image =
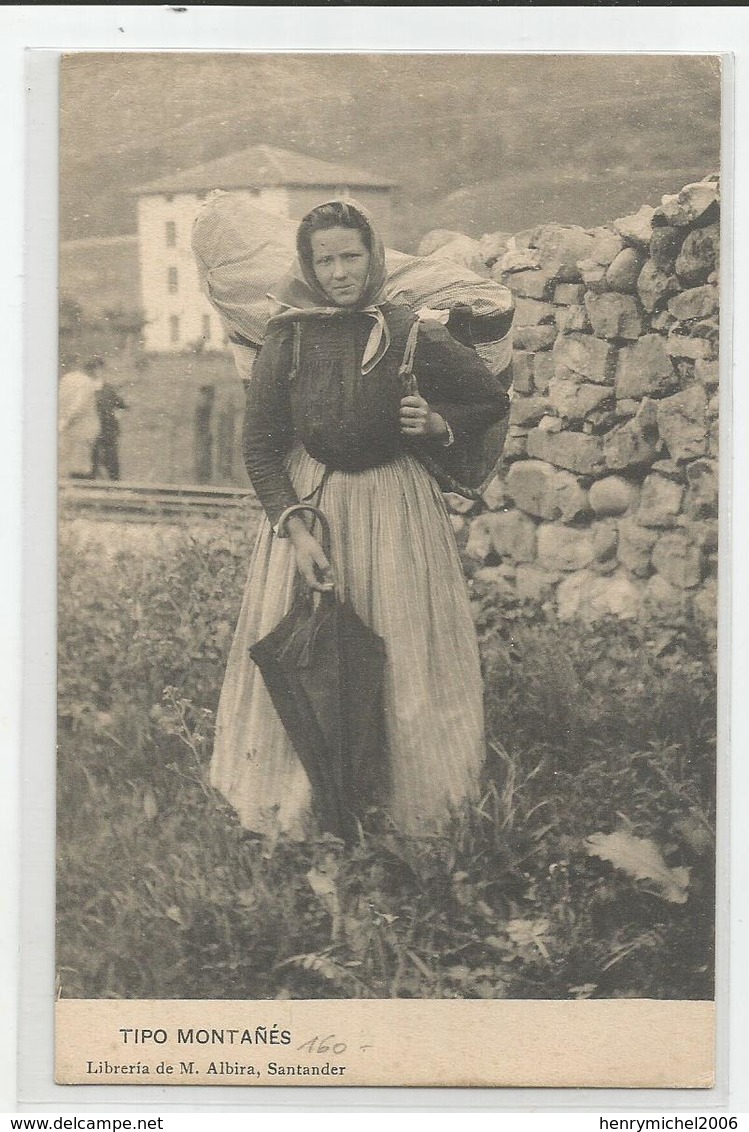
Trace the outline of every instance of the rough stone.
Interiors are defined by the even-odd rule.
[[[458,535],[464,530],[466,523],[465,519],[462,515],[451,513],[449,517],[452,528],[455,534]]]
[[[718,459],[719,454],[720,432],[719,422],[717,420],[710,422],[708,433],[708,456],[714,459]]]
[[[718,516],[718,503],[719,483],[717,462],[706,459],[698,459],[686,466],[686,476],[688,483],[685,505],[685,511],[688,517],[694,519],[713,518]]]
[[[661,400],[657,407],[658,432],[667,445],[671,458],[678,462],[694,459],[705,455],[707,450],[707,394],[701,385],[695,384],[680,392]]]
[[[716,578],[709,577],[692,595],[691,607],[695,623],[714,650],[717,646],[717,634],[718,588]]]
[[[651,326],[652,330],[661,332],[667,334],[677,322],[667,309],[663,309],[651,315]]]
[[[492,267],[497,260],[501,259],[507,251],[509,242],[512,237],[509,233],[496,232],[495,233],[485,234],[478,241],[481,256],[488,267]]]
[[[719,186],[712,182],[699,182],[684,187],[678,194],[666,196],[662,200],[661,206],[655,211],[653,222],[656,226],[688,227],[710,223],[716,219],[719,213]]]
[[[508,433],[504,446],[502,456],[504,464],[509,464],[516,460],[524,458],[527,452],[527,435],[512,435]]]
[[[666,350],[671,357],[680,359],[707,360],[715,358],[717,354],[717,343],[708,338],[681,332],[678,325],[669,332],[666,342]]]
[[[593,531],[586,528],[576,528],[557,523],[542,523],[537,531],[538,565],[547,570],[566,572],[584,569],[594,561],[595,555]]]
[[[635,293],[637,281],[645,261],[646,256],[642,250],[632,247],[626,247],[617,256],[610,265],[606,273],[606,282],[610,290],[625,293]]]
[[[678,320],[685,321],[708,318],[718,311],[719,297],[717,288],[711,285],[704,285],[684,291],[669,300],[668,305],[669,312]]]
[[[532,327],[553,322],[555,315],[555,310],[553,304],[534,299],[518,297],[515,302],[515,313],[513,321],[514,328],[521,327]]]
[[[647,205],[643,205],[636,213],[621,218],[614,221],[613,226],[626,242],[641,245],[648,245],[652,234],[652,222],[655,209]]]
[[[549,298],[553,288],[553,279],[545,272],[541,270],[526,270],[501,273],[501,281],[517,296],[544,300]],[[497,265],[491,270],[495,278]]]
[[[659,334],[647,334],[630,346],[625,346],[620,350],[616,374],[616,398],[639,398],[653,394],[667,392],[674,388],[678,383],[665,341]]]
[[[527,444],[528,456],[540,459],[581,475],[593,474],[604,469],[604,461],[600,438],[579,433],[565,432],[553,433],[537,428],[529,433]]]
[[[513,334],[514,345],[519,349],[526,349],[534,352],[552,348],[557,336],[557,325],[542,325],[540,326],[521,326],[514,329]]]
[[[709,275],[716,270],[719,260],[719,225],[712,225],[706,228],[690,232],[685,239],[675,265],[676,273],[683,282],[691,286],[695,286],[706,281]]]
[[[475,501],[464,497],[456,493],[446,492],[444,498],[449,510],[458,514],[464,515],[474,509],[476,505]]]
[[[533,426],[545,415],[549,407],[548,400],[536,394],[528,396],[519,395],[512,398],[510,412],[510,425],[521,426]]]
[[[705,554],[716,551],[718,547],[719,537],[719,525],[716,519],[704,519],[692,523],[689,527],[693,540],[700,545]]]
[[[683,589],[696,587],[702,581],[704,552],[702,546],[685,531],[675,530],[663,534],[655,544],[652,554],[652,563],[657,572],[673,585]]]
[[[543,461],[531,459],[514,464],[508,473],[506,480],[507,494],[523,512],[547,520],[560,520],[568,523],[587,510],[587,493],[574,475]]]
[[[556,324],[560,333],[588,332],[591,328],[591,326],[585,306],[578,305],[561,308],[557,310],[555,318]]]
[[[653,313],[666,302],[678,289],[678,279],[673,275],[668,275],[661,270],[652,259],[648,259],[643,266],[637,281],[637,292],[641,302],[646,311]]]
[[[608,285],[606,277],[607,273],[607,266],[596,261],[598,260],[588,259],[579,261],[578,266],[580,270],[582,280],[587,289],[597,293],[607,290]]]
[[[581,421],[591,412],[611,399],[612,393],[610,387],[588,383],[579,383],[573,379],[560,377],[556,377],[550,382],[548,394],[548,403],[562,419],[569,421]]]
[[[598,516],[616,516],[625,513],[633,502],[636,495],[635,487],[620,476],[611,475],[603,478],[595,482],[589,490],[589,504],[594,513]]]
[[[515,591],[514,579],[509,578],[502,566],[483,566],[473,576],[473,584],[491,591],[492,597],[498,600],[514,600],[516,596]]]
[[[688,609],[688,600],[686,591],[675,586],[660,574],[655,574],[646,582],[643,590],[642,609],[642,616],[646,620],[670,626],[679,626],[684,623]]]
[[[627,419],[633,417],[638,412],[641,403],[640,400],[632,398],[617,399],[615,408],[616,410],[616,415],[618,419]]]
[[[593,237],[580,227],[555,224],[548,224],[540,227],[533,236],[532,243],[537,250],[543,269],[560,282],[577,282],[581,278],[577,262],[589,256],[593,243]]]
[[[593,332],[598,337],[609,339],[626,339],[635,340],[639,338],[643,331],[642,317],[636,301],[633,296],[610,292],[597,295],[590,293],[585,297],[585,306]]]
[[[507,500],[504,484],[504,476],[498,473],[490,482],[482,493],[482,497],[490,510],[497,510],[506,506]]]
[[[594,556],[597,562],[606,562],[616,557],[618,538],[618,533],[616,524],[610,520],[600,520],[592,524]]]
[[[589,600],[592,619],[597,620],[601,618],[614,616],[620,619],[634,619],[638,617],[641,605],[641,589],[622,571],[617,571],[607,578],[596,578],[591,584]]]
[[[578,619],[582,620],[586,619],[587,611],[587,600],[591,585],[596,576],[592,571],[584,570],[577,573],[572,573],[563,578],[557,589],[556,597],[558,618],[564,622]]]
[[[591,571],[586,570],[564,577],[557,590],[557,614],[560,620],[567,621],[579,618],[590,623],[611,616],[623,619],[633,619],[638,617],[640,610],[640,592],[638,586],[629,579],[623,571],[617,571],[606,577],[602,577]]]
[[[659,460],[653,463],[650,470],[675,480],[681,484],[684,480],[684,471],[683,466],[679,465],[675,460],[670,458]]]
[[[606,466],[609,471],[623,471],[631,468],[648,467],[657,457],[657,447],[650,431],[643,428],[642,422],[636,416],[615,428],[603,438],[603,449]]]
[[[534,360],[534,386],[537,392],[542,393],[548,392],[550,382],[554,376],[555,372],[555,363],[553,353],[540,352],[535,355]]]
[[[560,573],[545,570],[530,564],[521,563],[517,566],[515,583],[517,598],[522,602],[528,602],[539,605],[550,599],[560,578]]]
[[[573,306],[582,304],[585,293],[585,288],[583,284],[577,283],[558,283],[554,289],[553,297],[553,301],[556,305]]]
[[[667,275],[673,274],[676,258],[682,245],[685,233],[677,229],[669,227],[653,227],[650,245],[650,256],[660,270]]]
[[[495,262],[491,269],[493,277],[497,279],[516,272],[540,269],[540,262],[536,254],[531,249],[514,246],[509,246],[505,254]],[[510,245],[517,245],[517,237],[512,240]]]
[[[600,227],[592,230],[593,243],[586,260],[608,267],[623,249],[625,245],[620,235],[608,228]]]
[[[557,375],[561,377],[560,367],[564,367],[596,383],[607,384],[613,383],[617,365],[617,349],[606,341],[589,335],[562,335],[557,339],[554,349],[555,366]]]
[[[602,407],[588,411],[583,424],[583,431],[594,435],[601,436],[609,432],[619,423],[619,419],[616,413],[615,407]]]
[[[676,525],[681,509],[684,493],[684,487],[671,479],[653,472],[643,482],[639,506],[636,517],[639,525],[649,527],[672,527]]]
[[[550,414],[542,418],[538,425],[538,428],[546,432],[557,433],[563,430],[563,421],[559,417]]]
[[[468,538],[465,551],[468,556],[483,562],[492,551],[514,561],[534,561],[536,548],[535,525],[532,520],[516,510],[482,514],[470,520]]]
[[[515,349],[513,353],[513,387],[516,392],[527,394],[533,392],[533,378],[534,356],[532,352]]]
[[[696,359],[694,372],[697,380],[708,389],[715,389],[719,383],[719,362],[717,358]]]
[[[529,562],[536,558],[536,526],[533,521],[517,509],[493,513],[487,517],[490,528],[492,545],[497,554],[514,562],[524,561]]]
[[[658,536],[655,530],[643,527],[631,517],[627,516],[619,520],[618,527],[618,536],[617,557],[620,563],[637,577],[647,577],[651,569],[651,554]]]
[[[490,520],[494,515],[483,514],[470,521],[468,536],[465,548],[465,552],[468,557],[483,562],[493,550],[492,531]]]

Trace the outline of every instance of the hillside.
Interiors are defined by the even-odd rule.
[[[523,228],[555,217],[570,223],[592,224],[628,210],[718,166],[720,79],[718,58],[690,56],[334,55],[143,55],[74,55],[63,60],[61,130],[61,233],[64,240],[135,232],[134,185],[258,142],[294,149],[328,161],[344,161],[388,175],[401,184],[396,216],[398,245],[410,251],[428,228],[455,225],[475,231]]]

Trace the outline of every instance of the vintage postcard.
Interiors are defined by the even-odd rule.
[[[68,53],[60,59],[59,474],[56,1082],[66,1084],[711,1088],[714,1082],[720,226],[721,221],[721,57],[712,55],[130,53]]]

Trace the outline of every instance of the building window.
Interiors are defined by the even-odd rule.
[[[202,317],[202,337],[207,343],[211,338],[211,320],[210,315],[204,314]]]
[[[166,221],[166,246],[171,247],[175,247],[177,242],[176,237],[176,223],[173,221]]]
[[[168,292],[175,295],[178,291],[178,277],[177,268],[171,265],[168,269]]]
[[[180,339],[180,321],[178,315],[171,315],[169,319],[170,341],[173,344],[178,343]]]

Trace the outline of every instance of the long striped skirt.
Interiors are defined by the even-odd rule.
[[[385,703],[391,787],[388,809],[393,824],[409,836],[438,832],[454,812],[476,797],[484,753],[483,693],[476,636],[457,548],[444,501],[434,480],[414,457],[404,454],[389,464],[355,473],[334,470],[324,482],[319,505],[329,519],[332,537],[332,562],[337,585],[366,624],[384,639],[386,648]],[[295,560],[290,540],[276,537],[264,519],[251,560],[247,583],[220,699],[210,780],[235,808],[243,825],[252,831],[303,839],[314,833],[309,782],[247,649],[277,625],[289,610],[294,596]],[[324,467],[299,447],[287,459],[289,475],[300,498],[309,497],[321,483]]]

